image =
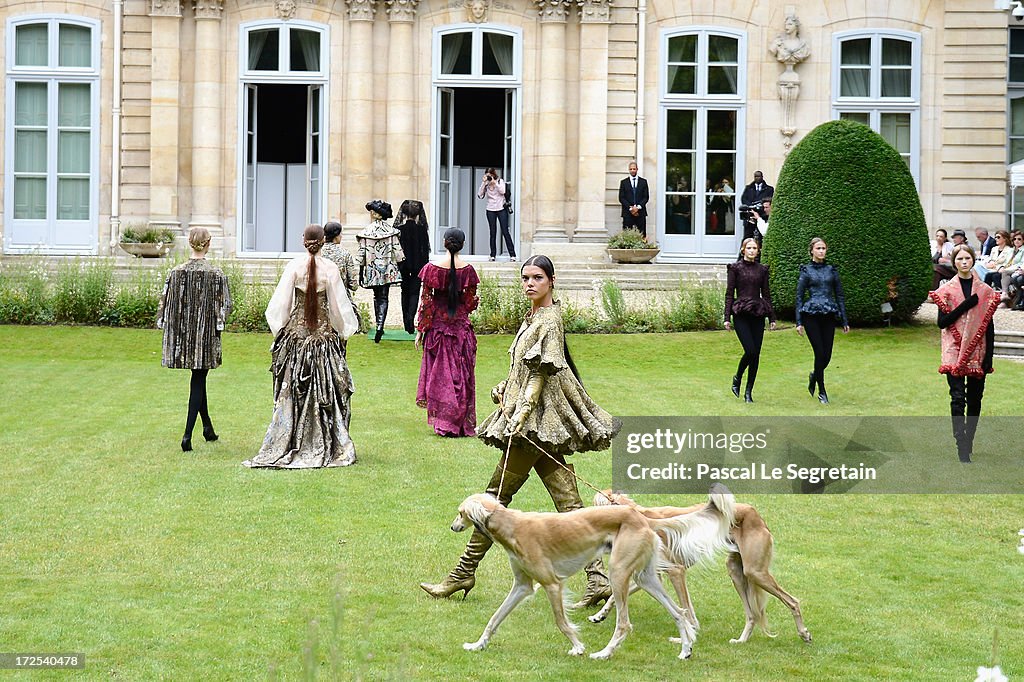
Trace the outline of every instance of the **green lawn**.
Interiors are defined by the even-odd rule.
[[[0,652],[85,652],[88,666],[75,679],[264,680],[302,678],[305,647],[317,640],[320,648],[305,655],[328,680],[333,659],[342,679],[630,680],[973,680],[976,665],[989,665],[994,630],[998,630],[998,661],[1012,680],[1024,675],[1024,558],[1014,549],[1024,522],[1024,498],[1015,496],[740,496],[757,506],[777,538],[774,574],[800,601],[815,643],[806,646],[796,635],[792,620],[775,599],[768,604],[775,640],[756,632],[749,644],[729,645],[742,628],[742,609],[721,562],[691,574],[691,592],[703,627],[690,661],[677,661],[671,621],[659,605],[642,594],[630,602],[634,632],[607,663],[569,657],[543,594],[523,604],[505,623],[484,653],[470,654],[461,649],[476,638],[511,584],[504,553],[494,551],[485,559],[468,600],[431,601],[416,584],[441,579],[468,539],[447,529],[459,501],[485,484],[499,454],[475,441],[436,438],[413,402],[419,362],[411,343],[374,345],[359,337],[348,348],[356,386],[352,434],[361,461],[354,468],[321,471],[251,471],[239,465],[259,448],[271,411],[270,336],[226,335],[223,366],[209,375],[210,407],[221,441],[207,445],[196,429],[195,453],[179,450],[189,374],[160,368],[160,333],[146,329],[0,327],[0,391],[6,396],[0,440],[7,466],[0,480]],[[728,392],[740,346],[732,333],[572,337],[569,342],[585,382],[596,401],[616,415],[947,415],[946,381],[937,372],[938,332],[932,327],[859,331],[838,338],[828,385],[833,404],[825,409],[805,393],[811,355],[807,342],[790,329],[767,335],[753,407]],[[1019,415],[1024,366],[998,360],[985,393],[985,414]],[[509,337],[480,337],[477,372],[480,418],[489,411],[488,389],[505,375]],[[601,486],[610,483],[611,452],[589,454],[575,459],[581,475]],[[590,624],[576,615],[589,652],[606,643],[613,623]],[[515,502],[520,509],[550,510],[543,487],[530,481]],[[640,497],[642,504],[691,504],[698,496]],[[68,672],[36,673],[33,679],[65,678]]]

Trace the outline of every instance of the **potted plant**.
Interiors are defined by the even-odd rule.
[[[661,251],[655,243],[647,241],[641,233],[635,228],[628,228],[611,237],[608,241],[607,251],[612,260],[617,263],[628,263],[632,264],[649,263]]]
[[[166,256],[175,246],[174,232],[169,229],[163,228],[139,228],[132,226],[127,226],[122,233],[119,245],[122,250],[136,257],[144,257],[149,258]]]

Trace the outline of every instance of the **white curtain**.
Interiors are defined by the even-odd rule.
[[[291,70],[320,71],[320,33],[318,32],[303,30],[292,30],[291,35],[292,39],[298,39],[305,62],[305,69],[296,69],[294,64],[291,66]]]
[[[455,65],[460,55],[462,45],[467,34],[465,33],[455,33],[442,36],[441,74],[452,74]]]
[[[870,97],[870,69],[841,68],[840,73],[840,96],[847,97]]]
[[[912,73],[910,69],[883,69],[881,79],[881,97],[911,97],[911,79]]]
[[[497,34],[489,33],[487,41],[498,65],[500,75],[513,75],[513,37],[502,34]]]
[[[46,23],[17,26],[15,36],[16,45],[15,52],[15,64],[19,66],[48,66],[48,27]]]
[[[59,53],[58,58],[59,66],[66,67],[91,67],[91,28],[70,24],[60,24],[58,41]]]
[[[271,31],[269,30],[256,30],[248,32],[248,70],[255,70],[266,42]]]

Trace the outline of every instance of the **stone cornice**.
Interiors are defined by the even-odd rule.
[[[570,4],[569,0],[534,0],[538,13],[541,22],[566,22]]]
[[[223,9],[223,0],[193,0],[193,7],[195,15],[197,19],[214,19],[218,20],[221,18]]]
[[[180,0],[151,0],[149,16],[154,16],[175,17],[179,18],[182,16],[181,9],[181,4]]]
[[[577,0],[579,15],[581,23],[610,23],[610,14],[611,0]]]
[[[346,0],[350,21],[373,21],[376,9],[376,0]]]
[[[416,16],[419,0],[386,0],[386,12],[390,22],[413,22]]]

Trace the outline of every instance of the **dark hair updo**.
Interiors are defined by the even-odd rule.
[[[338,222],[332,222],[325,223],[323,230],[325,239],[328,241],[332,241],[342,233],[342,225]]]
[[[365,205],[366,210],[375,212],[381,216],[381,218],[386,220],[392,218],[393,212],[391,205],[388,203],[378,199],[374,199]]]

